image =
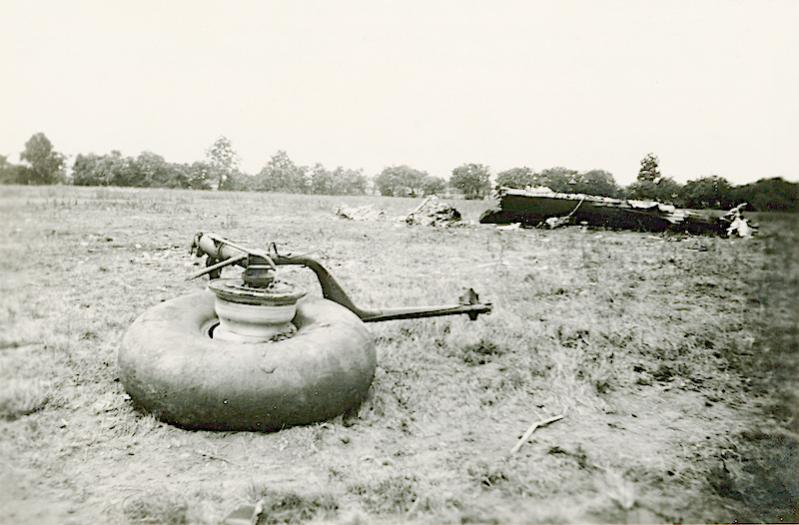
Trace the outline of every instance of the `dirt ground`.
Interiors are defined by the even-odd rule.
[[[335,218],[336,207],[371,204],[392,217],[412,210],[419,201],[402,199],[57,187],[0,189],[2,269],[0,279],[0,523],[217,523],[238,506],[263,500],[265,522],[328,521],[338,523],[515,523],[594,522],[598,523],[796,521],[799,500],[797,298],[799,290],[799,222],[795,216],[760,215],[761,236],[746,240],[566,228],[561,230],[505,230],[474,224],[449,228],[412,227],[389,220],[358,222]],[[371,324],[378,353],[378,369],[369,398],[356,413],[320,424],[269,433],[183,431],[136,410],[118,380],[116,353],[125,330],[137,316],[158,302],[204,287],[204,282],[183,280],[199,261],[188,256],[188,244],[196,231],[212,231],[256,247],[274,240],[284,252],[316,251],[357,302],[368,306],[452,303],[470,285],[495,306],[494,312],[473,322],[461,317]],[[516,455],[508,452],[532,422],[560,414],[566,417],[536,431]],[[491,203],[454,202],[468,223]],[[310,271],[290,274],[318,294]]]

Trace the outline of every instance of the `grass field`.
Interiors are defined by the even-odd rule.
[[[799,230],[796,216],[759,216],[760,236],[746,240],[581,229],[505,231],[482,225],[437,229],[383,222],[349,222],[334,217],[336,206],[370,203],[394,216],[409,212],[419,201],[408,199],[56,187],[43,188],[0,187],[1,252],[0,308],[0,523],[216,523],[237,506],[262,500],[268,522],[313,520],[352,523],[779,521],[797,520],[799,433],[797,426]],[[355,415],[270,434],[184,431],[135,410],[117,378],[116,353],[125,330],[138,315],[160,301],[203,288],[204,282],[183,280],[198,262],[188,255],[188,244],[196,231],[213,231],[254,247],[275,240],[283,252],[315,250],[359,304],[370,306],[451,303],[469,285],[496,306],[493,313],[472,323],[461,317],[373,324],[379,367],[368,399]],[[507,453],[532,422],[559,414],[565,418],[541,429],[512,457]],[[454,204],[473,222],[489,202],[459,201]],[[314,287],[310,272],[295,271],[294,279]]]

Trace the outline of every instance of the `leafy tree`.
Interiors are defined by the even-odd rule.
[[[297,193],[305,193],[308,188],[308,183],[306,179],[307,168],[296,166],[293,161],[289,158],[286,152],[281,150],[277,152],[256,176],[255,189],[262,191]]]
[[[542,171],[538,176],[539,185],[545,186],[556,192],[565,193],[579,193],[577,188],[579,173],[575,170],[562,167],[554,167]]]
[[[310,188],[312,193],[317,194],[333,194],[335,183],[332,173],[325,168],[322,164],[317,163],[311,168],[310,177]]]
[[[653,200],[664,203],[668,203],[682,206],[681,197],[682,186],[672,178],[668,177],[662,177],[656,181],[640,180],[635,182],[627,188],[627,193],[630,198],[645,200]]]
[[[135,165],[135,160],[129,157],[122,157],[121,153],[115,150],[108,155],[84,154],[77,154],[72,169],[72,181],[75,185],[98,186],[112,185],[117,186],[142,186]]]
[[[426,175],[426,176],[423,182],[422,190],[425,196],[440,194],[444,192],[447,187],[447,182],[443,178],[432,176]]]
[[[4,184],[8,184],[12,183],[12,179],[13,177],[11,168],[12,164],[7,161],[7,156],[3,155],[0,155],[0,183]]]
[[[6,155],[0,155],[0,184],[19,184],[22,180],[24,167],[8,162]]]
[[[334,172],[334,176],[337,182],[337,190],[335,194],[348,195],[361,195],[366,193],[368,184],[368,180],[361,169],[352,169],[337,167]]]
[[[660,178],[661,174],[659,168],[659,158],[653,153],[647,153],[640,163],[641,166],[637,178],[638,181],[645,181],[654,182]]]
[[[328,170],[322,165],[318,163],[311,168],[310,181],[310,189],[312,193],[317,194],[340,195],[358,195],[365,194],[368,186],[368,180],[361,170],[356,170],[339,167],[332,171]]]
[[[151,187],[175,187],[171,178],[172,173],[164,158],[152,152],[142,152],[135,160],[134,164],[136,172],[136,186]]]
[[[537,176],[532,169],[525,167],[516,167],[498,173],[496,180],[496,189],[503,187],[521,189],[532,186],[539,186],[539,181]]]
[[[188,187],[192,189],[207,190],[211,189],[211,179],[212,171],[210,166],[206,162],[196,161],[186,167]]]
[[[453,169],[450,181],[451,186],[461,191],[467,199],[483,199],[490,191],[490,172],[488,166],[480,164],[471,163],[465,164]]]
[[[72,169],[72,184],[80,186],[98,186],[107,185],[107,181],[98,167],[101,157],[94,154],[78,154],[75,159]]]
[[[143,186],[139,179],[139,171],[137,170],[136,159],[129,157],[123,157],[120,151],[114,150],[103,158],[103,169],[106,170],[106,180],[108,185],[121,186]]]
[[[423,194],[426,181],[430,177],[426,172],[412,168],[406,165],[385,167],[375,179],[375,184],[379,192],[384,196],[410,196],[414,197]]]
[[[137,158],[125,157],[116,150],[107,155],[81,154],[76,156],[72,169],[72,181],[74,185],[91,186],[163,187],[180,188],[209,189],[208,179],[210,172],[209,166],[201,162],[196,162],[190,165],[166,162],[160,155],[149,152],[143,152]]]
[[[736,204],[746,201],[749,205],[749,209],[760,211],[799,212],[799,183],[789,182],[779,177],[762,179],[756,182],[733,188],[732,192],[732,200]]]
[[[26,142],[24,151],[20,155],[20,159],[27,163],[26,169],[24,171],[24,181],[19,181],[28,184],[53,184],[64,180],[63,168],[65,159],[61,153],[55,151],[51,142],[43,133],[40,132],[35,134]]]
[[[612,174],[606,171],[595,169],[576,175],[576,181],[572,186],[572,191],[585,194],[592,195],[610,197],[618,197],[621,191]]]
[[[206,161],[211,169],[211,177],[214,181],[215,189],[233,189],[233,180],[239,170],[239,158],[233,147],[232,142],[224,136],[220,136],[206,152]]]
[[[735,205],[733,203],[732,186],[725,178],[717,176],[709,176],[687,182],[683,188],[681,193],[683,204],[690,208],[717,208],[728,209]]]

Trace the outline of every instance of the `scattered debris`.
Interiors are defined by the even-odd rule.
[[[221,525],[251,525],[316,522],[329,523],[331,518],[336,516],[339,506],[335,499],[327,494],[320,494],[302,495],[291,491],[275,490],[265,488],[260,490],[260,497],[255,504],[250,503],[241,505],[231,512],[222,520]]]
[[[555,229],[564,226],[568,225],[573,222],[570,216],[563,217],[550,217],[545,220],[544,223],[549,229]]]
[[[516,453],[530,437],[537,428],[545,426],[557,421],[565,417],[562,413],[561,415],[556,416],[539,421],[532,424],[509,452],[509,455],[512,455]]]
[[[748,224],[747,219],[742,216],[742,210],[748,203],[742,203],[732,209],[724,215],[721,219],[730,223],[727,229],[726,233],[728,237],[732,237],[737,234],[738,237],[745,238],[751,237],[754,232],[755,226]]]
[[[574,216],[577,211],[585,200],[584,196],[579,201],[575,207],[566,215],[561,217],[551,217],[547,218],[544,222],[549,229],[553,229],[571,224],[575,222]],[[587,225],[587,221],[581,221],[580,224],[583,225]]]
[[[237,508],[228,514],[222,521],[222,525],[251,525],[259,520],[262,514],[262,508],[257,510],[256,505],[246,504]]]
[[[750,234],[751,228],[740,215],[744,204],[738,206],[722,217],[681,209],[674,206],[651,201],[627,200],[581,194],[556,193],[547,188],[529,188],[525,190],[502,188],[496,193],[501,202],[498,208],[486,210],[480,217],[480,223],[507,224],[519,222],[529,226],[546,226],[553,228],[575,223],[603,227],[649,231],[679,231],[697,234],[731,235],[735,232],[742,236]]]
[[[406,224],[411,225],[434,226],[449,226],[461,220],[461,215],[459,211],[445,202],[440,200],[435,196],[429,196],[418,207],[405,217]]]
[[[513,223],[506,225],[499,225],[497,226],[497,230],[509,231],[510,230],[516,230],[521,229],[521,223],[516,222],[518,223]]]
[[[359,207],[352,207],[340,206],[335,212],[338,217],[349,220],[360,221],[373,221],[382,220],[385,216],[385,212],[377,209],[370,205],[366,205]]]
[[[216,460],[233,465],[236,464],[235,463],[223,457],[207,452],[199,450],[194,450],[194,452],[201,456],[210,460]]]

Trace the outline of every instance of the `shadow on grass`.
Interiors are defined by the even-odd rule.
[[[274,489],[266,487],[259,488],[253,487],[250,495],[253,500],[257,500],[254,523],[258,525],[288,523],[302,523],[316,519],[329,520],[336,516],[339,506],[335,498],[329,494],[301,494],[291,491]]]
[[[123,512],[129,523],[155,523],[167,525],[179,525],[187,523],[188,503],[182,496],[173,493],[151,492],[127,501],[123,507]]]
[[[41,381],[33,380],[21,380],[16,378],[7,381],[0,389],[0,420],[4,420],[13,421],[21,417],[35,413],[45,408],[50,400],[51,394],[49,386]]]
[[[413,476],[392,476],[373,483],[357,483],[348,487],[348,491],[359,498],[367,511],[374,514],[406,514],[419,497],[416,486],[418,481]]]

